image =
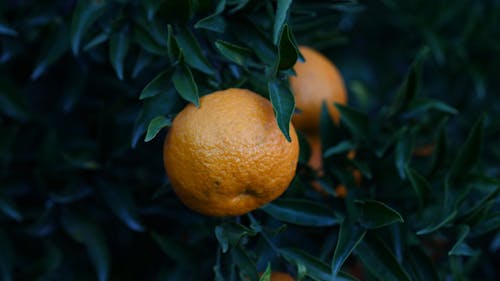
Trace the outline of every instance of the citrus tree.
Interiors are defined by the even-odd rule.
[[[0,280],[263,280],[386,280],[497,280],[500,273],[500,165],[500,89],[496,80],[500,72],[500,5],[495,1],[359,1],[153,0],[78,0],[18,1],[0,1]]]

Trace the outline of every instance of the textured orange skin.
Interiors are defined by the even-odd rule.
[[[287,188],[294,177],[298,160],[299,144],[294,127],[290,123],[290,134],[292,141],[289,143],[278,128],[271,103],[266,99],[248,90],[240,89],[229,89],[222,91],[218,91],[201,98],[199,109],[190,103],[175,118],[165,140],[163,151],[165,169],[175,192],[183,203],[194,211],[211,216],[238,216],[249,212],[279,197]]]
[[[338,103],[343,105],[347,104],[347,95],[343,79],[340,73],[334,64],[326,57],[317,51],[309,47],[302,46],[298,47],[306,62],[297,62],[293,68],[296,72],[296,76],[291,76],[289,80],[292,91],[294,93],[296,105],[298,112],[292,117],[292,122],[298,130],[308,133],[318,134],[319,129],[322,102],[326,102],[329,113],[333,120],[338,124],[340,120],[340,115],[337,109],[335,108],[334,103]]]
[[[272,272],[271,274],[270,281],[294,281],[294,280],[288,273],[280,272]]]

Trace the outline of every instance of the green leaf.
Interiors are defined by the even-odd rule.
[[[221,247],[223,253],[226,253],[229,249],[229,247],[233,248],[237,246],[241,239],[246,236],[253,236],[257,234],[257,232],[241,224],[235,223],[229,222],[231,223],[225,223],[218,225],[215,229],[215,234],[218,241]]]
[[[335,104],[336,108],[339,110],[341,118],[341,122],[346,125],[354,136],[360,139],[365,139],[370,136],[370,125],[368,116],[364,113],[350,107],[338,104]]]
[[[84,51],[87,52],[93,49],[93,48],[102,44],[109,40],[110,35],[109,33],[111,32],[102,32],[96,36],[87,43],[85,45],[83,48]]]
[[[79,0],[72,18],[71,27],[71,47],[74,55],[78,55],[82,40],[85,36],[90,27],[102,14],[106,5],[107,1],[89,0]]]
[[[332,270],[333,280],[336,278],[342,266],[352,252],[363,239],[366,233],[366,230],[356,225],[351,224],[348,220],[344,220],[340,227],[339,234],[336,247],[334,252],[331,266]]]
[[[231,251],[231,255],[233,263],[238,267],[239,271],[240,280],[257,280],[259,279],[256,265],[254,260],[249,256],[247,252],[237,247]]]
[[[431,233],[445,226],[449,223],[454,220],[457,215],[457,210],[453,210],[453,211],[443,218],[440,218],[437,222],[429,224],[428,226],[418,231],[417,230],[417,235],[422,235],[426,234]]]
[[[85,245],[87,250],[88,255],[94,266],[97,274],[97,279],[100,281],[104,281],[108,280],[110,269],[110,255],[105,238],[105,236],[98,224],[87,216],[75,213],[66,209],[62,216],[62,225],[67,234],[76,241]]]
[[[180,264],[184,264],[188,263],[193,260],[192,250],[179,241],[177,241],[169,236],[160,234],[152,231],[151,235],[153,239],[160,247],[163,253],[173,260],[178,262]]]
[[[484,120],[486,116],[482,115],[475,123],[472,129],[471,129],[465,142],[459,151],[457,156],[453,162],[453,164],[448,173],[446,179],[450,185],[452,184],[458,179],[464,175],[474,167],[479,160],[482,148],[484,133]]]
[[[392,251],[390,249],[381,239],[373,234],[368,234],[358,246],[356,250],[357,255],[360,259],[367,270],[371,272],[378,280],[391,281],[412,281],[408,274],[398,262]]]
[[[444,113],[451,114],[457,114],[458,110],[452,107],[441,101],[433,99],[425,98],[419,98],[411,102],[407,111],[402,116],[406,118],[412,117],[417,119],[422,113],[431,109],[439,111]]]
[[[187,65],[178,65],[173,73],[172,80],[175,88],[182,98],[189,102],[193,103],[197,107],[199,107],[199,97],[198,88],[191,71]]]
[[[285,24],[282,31],[278,44],[278,61],[276,69],[281,70],[292,68],[295,64],[297,60],[298,56],[298,52],[299,52],[295,43],[295,39],[293,37],[291,30],[287,24]]]
[[[15,30],[4,24],[1,24],[0,22],[0,35],[13,36],[17,36],[18,34],[19,33]]]
[[[55,32],[48,36],[41,49],[41,52],[30,78],[35,81],[38,78],[53,64],[64,55],[69,48],[69,35],[67,27],[62,23]]]
[[[396,211],[385,204],[379,201],[373,200],[367,200],[361,201],[356,201],[357,206],[361,209],[361,214],[359,220],[360,224],[367,228],[371,229],[378,228],[395,223],[403,223],[404,221],[401,215]]]
[[[159,44],[155,39],[142,28],[140,27],[134,26],[133,31],[133,35],[134,41],[142,47],[142,49],[152,54],[159,56],[163,56],[167,55],[167,48]]]
[[[292,0],[278,0],[277,3],[276,15],[274,20],[273,31],[273,40],[274,44],[278,44],[279,37],[283,30],[285,25],[286,19],[287,19]]]
[[[109,53],[110,61],[119,79],[122,80],[124,79],[124,64],[125,58],[127,54],[130,43],[128,32],[128,28],[123,28],[120,32],[113,34],[110,39],[109,48]]]
[[[150,54],[149,53],[142,50],[138,53],[137,59],[134,68],[132,72],[132,78],[136,79],[140,73],[151,65],[154,59],[154,57]]]
[[[268,89],[271,102],[273,106],[278,126],[288,141],[291,142],[290,131],[289,133],[291,119],[294,112],[295,104],[294,97],[289,88],[285,86],[282,82],[276,80],[268,83]]]
[[[406,177],[405,168],[410,162],[414,145],[414,138],[410,132],[406,131],[399,139],[396,144],[395,153],[395,165],[398,171],[400,177],[403,179]]]
[[[406,251],[406,261],[407,261],[415,279],[415,281],[440,281],[439,276],[435,267],[432,261],[423,251],[420,247],[415,246],[410,248],[410,249]]]
[[[244,66],[247,59],[251,54],[251,50],[247,48],[236,45],[225,41],[219,40],[215,41],[215,46],[221,55],[222,55],[231,61],[239,65]]]
[[[318,281],[329,281],[333,280],[340,281],[356,281],[357,279],[350,275],[343,272],[339,273],[336,279],[334,280],[331,272],[331,268],[325,263],[320,260],[316,257],[307,253],[300,249],[294,248],[283,248],[279,250],[279,254],[285,258],[289,263],[293,263],[299,267],[305,267],[306,275],[312,279]]]
[[[111,210],[120,220],[132,230],[135,231],[140,232],[144,231],[144,227],[140,221],[137,209],[135,203],[133,199],[132,190],[126,187],[118,186],[109,182],[101,182],[99,185],[99,190],[104,199]]]
[[[226,28],[226,22],[224,18],[220,14],[224,11],[226,3],[226,1],[225,0],[221,0],[217,5],[215,13],[199,20],[194,26],[199,29],[204,29],[209,30],[220,33],[224,33]]]
[[[23,216],[15,202],[9,197],[5,195],[0,192],[0,211],[6,215],[8,217],[18,222],[20,222],[23,220]]]
[[[480,222],[473,227],[470,236],[473,237],[477,237],[496,230],[500,229],[500,211],[495,211],[497,212],[491,212]]]
[[[166,118],[163,116],[157,116],[150,121],[144,141],[148,142],[155,138],[156,136],[160,131],[162,129],[171,125],[171,119]]]
[[[323,205],[321,205],[315,202],[302,199],[279,199],[265,205],[261,209],[276,219],[286,222],[299,225],[308,226],[315,226],[320,227],[336,225],[340,223],[340,219],[336,217],[333,211],[329,208]]]
[[[213,67],[209,63],[198,42],[191,31],[186,28],[180,28],[178,33],[175,37],[179,46],[182,51],[185,60],[187,64],[196,69],[204,73],[209,75],[213,75],[214,73]]]
[[[170,81],[172,73],[170,70],[165,70],[159,74],[148,83],[141,92],[139,99],[141,99],[141,100],[153,97],[159,94],[159,93],[166,92],[171,86],[171,81]]]
[[[264,272],[260,277],[259,281],[271,281],[271,266],[268,262],[268,264],[265,271]]]
[[[458,227],[458,233],[456,242],[448,253],[448,255],[453,256],[451,255],[460,256],[471,256],[474,254],[471,248],[465,244],[465,239],[468,235],[470,231],[470,227],[467,225],[461,225],[459,226]]]
[[[181,55],[181,51],[179,47],[178,43],[174,35],[174,33],[173,29],[171,25],[167,25],[167,52],[169,59],[172,64],[176,64],[180,59]]]
[[[14,281],[13,275],[13,271],[15,258],[15,254],[14,250],[12,246],[12,242],[7,233],[0,227],[0,250],[1,248],[0,255],[0,279],[4,281]]]
[[[408,166],[405,167],[405,172],[412,187],[419,201],[420,206],[423,206],[424,203],[429,194],[431,194],[431,186],[429,182],[419,173],[415,170],[411,168]]]
[[[356,145],[351,141],[346,140],[339,142],[339,143],[332,147],[329,147],[324,153],[324,157],[327,158],[331,156],[340,154],[344,154],[356,148]]]

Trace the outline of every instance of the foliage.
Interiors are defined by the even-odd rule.
[[[301,280],[356,280],[354,275],[365,280],[496,280],[500,258],[500,148],[499,87],[495,79],[499,76],[500,8],[498,1],[391,1],[257,1],[247,0],[135,1],[131,0],[25,1],[0,1],[0,280],[259,280],[259,273],[271,270],[288,271]],[[222,88],[241,87],[254,90],[272,100],[280,128],[286,136],[294,104],[286,78],[294,73],[291,68],[299,56],[297,44],[314,46],[334,60],[343,74],[349,90],[349,107],[338,106],[342,116],[340,128],[334,125],[325,111],[321,123],[325,175],[318,179],[307,166],[308,144],[303,140],[298,174],[284,197],[244,217],[219,219],[204,217],[185,208],[171,191],[162,167],[161,150],[163,135],[177,112],[188,102],[197,103],[200,96]],[[334,196],[334,187],[341,182],[349,189],[345,200]],[[429,158],[413,154],[414,149],[430,144],[433,148]],[[330,195],[325,196],[311,189],[311,181],[318,181]],[[363,176],[361,187],[355,185],[351,169],[359,169]],[[357,157],[350,161],[345,155],[354,147]]]

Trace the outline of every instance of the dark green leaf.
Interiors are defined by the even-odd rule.
[[[187,247],[179,241],[177,241],[170,237],[166,235],[162,235],[158,233],[152,232],[151,235],[154,241],[159,245],[162,252],[166,254],[170,258],[176,261],[180,264],[184,264],[188,263],[193,260],[191,249]]]
[[[409,249],[406,253],[406,260],[408,261],[410,269],[412,270],[415,281],[438,281],[440,280],[436,269],[432,261],[423,251],[420,247],[414,246]]]
[[[170,70],[166,70],[157,75],[156,77],[147,84],[141,92],[139,99],[144,99],[153,97],[159,94],[159,93],[166,92],[170,87],[171,83],[170,79],[172,74]]]
[[[268,83],[268,89],[271,102],[273,106],[276,118],[277,123],[280,129],[286,138],[289,142],[291,141],[290,132],[289,133],[291,119],[294,112],[295,104],[294,97],[289,88],[285,86],[282,82],[274,80]]]
[[[465,142],[461,148],[450,169],[447,175],[447,180],[451,185],[459,178],[467,173],[471,168],[475,166],[479,159],[481,153],[483,141],[484,131],[484,115],[482,115],[475,123],[472,129],[471,129]]]
[[[171,25],[168,25],[167,28],[167,52],[169,59],[172,64],[176,64],[180,59],[181,55],[181,51],[178,44],[177,40],[174,35],[173,29]]]
[[[378,280],[391,281],[412,281],[408,274],[398,262],[396,258],[388,246],[378,237],[373,234],[368,234],[363,240],[356,249],[356,253],[361,260],[366,269],[372,273]]]
[[[225,33],[224,32],[226,28],[226,22],[224,18],[220,15],[224,10],[225,9],[226,1],[222,0],[223,1],[219,1],[218,5],[217,5],[215,13],[211,15],[199,20],[195,25],[195,28],[205,29],[221,33]]]
[[[331,209],[323,205],[321,205],[315,202],[302,199],[278,199],[278,200],[263,206],[262,209],[271,216],[282,221],[294,224],[308,226],[319,226],[317,227],[336,225],[340,223],[340,219],[336,217],[336,216]]]
[[[110,269],[110,255],[104,234],[97,223],[86,216],[69,211],[64,211],[62,218],[62,225],[66,232],[76,241],[85,245],[90,259],[94,265],[97,275],[99,281],[104,281],[108,280]]]
[[[134,26],[133,30],[134,40],[145,50],[152,54],[159,56],[165,56],[167,53],[167,48],[163,46],[162,46],[153,39],[143,28]]]
[[[424,112],[428,110],[433,109],[444,113],[451,114],[457,114],[458,112],[456,109],[439,100],[425,98],[416,99],[410,104],[407,112],[405,112],[403,116],[407,118],[410,117],[418,117]]]
[[[0,227],[0,250],[1,248],[0,257],[0,274],[1,280],[6,281],[13,281],[13,270],[15,258],[15,253],[12,244],[11,240],[8,236],[6,232]]]
[[[257,234],[255,231],[247,227],[237,223],[225,223],[220,225],[215,228],[215,234],[218,241],[221,247],[223,253],[226,253],[229,249],[229,247],[233,248],[236,247],[241,239],[246,236],[253,236]]]
[[[156,136],[160,131],[162,129],[171,125],[171,119],[166,118],[163,116],[158,116],[151,120],[151,121],[148,126],[147,132],[144,141],[148,142],[156,137]]]
[[[470,236],[475,237],[483,235],[492,231],[494,231],[500,229],[500,212],[496,211],[498,212],[492,212],[487,215],[481,222],[475,225],[472,229]]]
[[[240,280],[259,280],[258,273],[256,267],[255,261],[250,257],[246,251],[244,251],[238,247],[235,247],[231,252],[232,259],[234,264],[238,267],[239,271]]]
[[[99,34],[89,41],[83,48],[83,50],[87,52],[88,51],[99,45],[104,43],[109,40],[110,35],[109,32],[104,32]]]
[[[90,0],[79,0],[76,8],[72,18],[71,29],[71,45],[73,54],[78,55],[82,40],[86,35],[87,32],[90,27],[102,14],[107,2],[106,1]]]
[[[348,220],[344,220],[340,227],[339,234],[332,261],[332,266],[331,264],[333,278],[335,278],[339,272],[342,266],[352,252],[363,239],[367,231],[356,225],[351,224]]]
[[[306,275],[312,279],[318,281],[327,281],[334,280],[331,272],[331,268],[325,263],[320,260],[316,257],[307,253],[300,249],[294,248],[284,248],[279,250],[279,254],[285,258],[288,262],[296,264],[300,268],[304,266]],[[340,272],[335,280],[340,281],[356,281],[357,279],[343,272]]]
[[[378,228],[395,223],[400,223],[404,222],[402,216],[396,211],[385,204],[379,201],[373,200],[365,200],[363,201],[358,201],[356,202],[361,211],[361,215],[359,219],[360,222],[364,227],[372,229],[373,228]]]
[[[245,63],[247,59],[251,54],[251,50],[228,42],[220,40],[215,41],[215,45],[217,49],[223,56],[239,65],[244,66]]]
[[[22,221],[23,217],[15,202],[5,195],[1,193],[0,194],[0,211],[6,215],[8,217],[18,222]]]
[[[182,98],[189,102],[193,103],[197,107],[199,107],[199,96],[197,84],[194,80],[192,73],[190,69],[187,65],[178,65],[173,73],[172,80],[175,88]]]
[[[119,79],[122,80],[124,79],[124,64],[125,58],[127,54],[130,42],[129,39],[128,28],[124,28],[123,30],[119,32],[112,35],[110,39],[109,52],[110,61]]]
[[[132,72],[132,78],[134,78],[134,79],[153,62],[154,57],[150,54],[147,52],[141,50],[137,58],[134,68]]]
[[[344,154],[356,148],[356,146],[353,142],[346,140],[339,142],[338,144],[332,147],[329,147],[324,153],[324,157],[326,158],[335,155],[340,154]]]
[[[423,206],[424,203],[427,196],[427,195],[431,193],[431,186],[429,182],[419,173],[415,170],[407,166],[405,168],[406,177],[407,176],[410,183],[419,201],[420,206]]]
[[[417,235],[422,235],[426,234],[431,233],[445,226],[453,220],[454,220],[457,215],[457,210],[454,210],[445,217],[444,218],[440,218],[437,222],[429,224],[428,226],[418,231],[417,230]]]
[[[206,56],[203,52],[198,42],[193,34],[189,29],[185,28],[180,28],[178,33],[175,37],[180,48],[184,54],[184,58],[187,64],[196,69],[209,75],[213,75],[214,73],[213,67],[210,64]]]
[[[1,24],[0,22],[0,35],[15,36],[19,35],[17,34],[19,33],[15,30],[4,24]]]
[[[270,280],[271,276],[271,268],[270,264],[268,264],[265,271],[264,272],[260,277],[259,281],[272,281]]]
[[[273,31],[273,42],[278,45],[279,38],[284,28],[286,20],[288,16],[290,7],[292,2],[292,0],[278,0],[277,3],[276,15],[274,20]]]
[[[471,256],[474,254],[472,250],[466,243],[465,245],[465,239],[468,235],[470,231],[470,227],[467,225],[461,225],[459,226],[458,227],[458,233],[456,242],[448,253],[448,255],[463,256]]]
[[[108,206],[115,215],[132,230],[139,232],[144,231],[144,227],[140,221],[136,206],[132,196],[132,190],[129,188],[120,186],[107,182],[101,182],[99,185],[99,189]]]
[[[395,165],[398,171],[399,175],[404,180],[406,176],[405,169],[409,162],[410,161],[414,145],[414,138],[410,132],[406,131],[399,139],[396,144],[395,153]]]
[[[298,50],[294,40],[292,32],[289,26],[285,24],[282,31],[278,44],[278,61],[276,69],[281,70],[288,69],[294,66],[297,60],[298,56]]]
[[[34,80],[38,78],[53,64],[64,55],[69,48],[69,35],[67,27],[62,23],[57,30],[53,34],[49,35],[43,46],[35,68],[31,75],[31,79]]]
[[[370,134],[370,128],[368,116],[364,113],[350,107],[338,104],[335,104],[336,108],[339,110],[341,118],[341,122],[347,126],[354,136],[361,139],[366,139]]]
[[[152,20],[153,19],[156,12],[157,12],[161,5],[163,1],[153,0],[143,0],[145,1],[141,1],[146,11],[148,20]]]

